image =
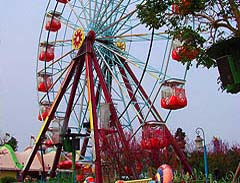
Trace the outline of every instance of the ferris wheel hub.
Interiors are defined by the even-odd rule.
[[[87,39],[91,41],[92,42],[94,42],[96,38],[96,33],[92,30],[90,30],[87,35]]]

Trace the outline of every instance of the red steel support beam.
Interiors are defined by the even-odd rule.
[[[95,33],[90,31],[86,39],[86,51],[85,56],[86,68],[86,72],[88,91],[88,97],[90,117],[90,125],[91,131],[93,128],[94,136],[95,153],[96,155],[95,163],[96,181],[97,183],[101,183],[103,182],[102,177],[101,162],[100,147],[99,143],[98,124],[97,118],[96,103],[96,99],[94,91],[94,81],[92,63],[93,52],[92,45],[93,44],[95,37]]]
[[[135,75],[125,60],[126,59],[121,58],[119,59],[123,62],[121,63],[125,65],[124,66],[128,72],[129,74],[132,78],[136,85],[138,86],[139,85],[139,90],[140,90],[141,94],[142,93],[145,100],[148,101],[149,105],[150,105],[154,112],[153,115],[156,117],[154,118],[158,118],[158,120],[163,122],[163,120],[155,107],[152,103],[150,99],[145,91],[141,85],[140,86],[139,83],[139,82]]]
[[[89,141],[89,137],[85,137],[83,141],[83,142],[80,153],[80,160],[81,158],[81,157],[85,155],[87,148],[87,146]],[[97,88],[96,95],[96,103],[100,102],[99,101],[100,91],[99,93],[100,89],[100,83],[99,83]],[[87,132],[90,133],[90,129],[87,129]]]
[[[72,108],[76,92],[80,78],[81,73],[82,73],[84,62],[84,60],[80,59],[79,58],[79,62],[76,68],[76,72],[74,77],[74,81],[73,82],[71,91],[65,115],[63,125],[63,133],[61,135],[63,136],[60,138],[63,138],[66,133],[71,112],[72,112]],[[63,144],[61,142],[58,146],[53,163],[51,171],[51,174],[54,174],[56,170],[58,164],[62,149]]]

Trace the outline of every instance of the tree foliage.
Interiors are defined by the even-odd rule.
[[[16,138],[12,136],[8,133],[5,133],[5,135],[1,135],[0,138],[0,146],[5,145],[3,144],[7,144],[11,146],[14,151],[17,151],[18,147],[18,142]]]
[[[0,183],[10,183],[17,182],[17,180],[13,177],[5,176],[7,177],[4,177],[0,179]]]
[[[214,137],[211,143],[207,145],[208,147],[208,161],[209,173],[211,173],[215,178],[217,180],[225,176],[227,172],[235,172],[236,169],[240,160],[240,145],[232,145],[230,148],[227,143],[223,143],[220,139],[217,139],[218,142],[216,144],[216,138]],[[188,160],[192,167],[193,168],[197,169],[199,171],[204,172],[204,164],[203,157],[204,155],[202,151],[201,152],[197,151],[191,151],[193,152],[189,152]]]
[[[233,37],[240,37],[240,18],[239,1],[235,0],[161,0],[163,1],[155,0],[148,0],[138,6],[138,16],[140,19],[141,23],[145,24],[149,29],[160,29],[171,35],[175,38],[177,34],[181,31],[188,29],[188,32],[192,33],[194,32],[195,37],[188,37],[187,41],[192,40],[197,40],[194,45],[199,49],[199,53],[196,58],[197,62],[197,66],[201,65],[208,68],[216,66],[215,61],[209,57],[207,53],[207,49],[217,42],[229,39]],[[184,38],[184,42],[182,39],[182,44],[187,44]]]

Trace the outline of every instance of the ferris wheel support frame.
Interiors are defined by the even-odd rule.
[[[164,122],[164,121],[155,107],[153,103],[150,99],[142,86],[137,79],[135,75],[125,60],[125,59],[122,58],[120,59],[122,63],[126,69],[128,73],[129,73],[133,80],[136,85],[139,86],[139,89],[142,94],[144,98],[149,104],[153,110],[154,113],[152,113],[155,118],[155,120],[159,121]],[[179,147],[177,143],[169,130],[166,125],[167,124],[164,124],[166,128],[165,127],[166,132],[166,136],[169,138],[171,145],[172,143],[173,148],[180,160],[183,164],[185,168],[189,174],[192,174],[192,169],[185,156],[181,149]]]
[[[101,160],[99,138],[98,122],[97,115],[97,106],[99,95],[99,91],[97,88],[96,95],[94,89],[94,85],[93,66],[99,80],[98,88],[101,88],[103,92],[106,102],[110,104],[111,119],[111,123],[117,130],[124,150],[123,155],[126,159],[130,159],[129,146],[125,136],[115,108],[109,91],[93,49],[93,44],[95,40],[95,32],[90,31],[86,37],[81,48],[79,50],[76,58],[73,59],[71,63],[65,78],[55,98],[50,110],[49,114],[44,123],[36,140],[35,145],[28,160],[21,173],[24,176],[28,171],[40,146],[50,124],[66,90],[72,78],[74,77],[72,88],[67,106],[63,126],[63,137],[68,126],[68,122],[71,114],[74,100],[80,76],[82,72],[83,66],[85,63],[86,68],[88,99],[88,106],[90,114],[89,123],[90,121],[90,131],[94,136],[94,142],[96,157],[95,161],[96,177],[96,181],[102,183]],[[118,56],[123,65],[126,70],[124,70],[119,63],[118,67],[125,85],[127,89],[129,97],[134,104],[135,110],[138,111],[138,119],[140,124],[144,123],[144,117],[138,104],[129,80],[128,79],[126,72],[128,73],[139,90],[142,96],[152,110],[150,110],[157,121],[163,121],[161,117],[133,72],[127,63],[125,58]],[[192,175],[192,170],[180,148],[178,146],[167,127],[166,128],[166,133],[176,153],[188,172]],[[57,146],[57,149],[50,174],[54,175],[55,173],[62,149],[63,145],[61,141]],[[86,147],[88,143],[88,139],[86,138],[82,146],[81,155],[85,153]],[[128,163],[134,178],[138,178],[134,166]]]
[[[62,136],[66,133],[67,128],[69,119],[72,109],[74,99],[80,76],[85,61],[86,69],[87,83],[88,93],[88,97],[90,116],[90,126],[91,132],[93,129],[94,137],[94,141],[96,157],[95,162],[96,180],[98,183],[102,183],[101,160],[99,141],[97,117],[96,108],[96,97],[94,92],[93,65],[95,69],[101,86],[107,103],[110,103],[110,109],[112,116],[111,122],[116,128],[122,143],[124,151],[124,156],[129,159],[128,149],[129,149],[128,143],[125,136],[119,120],[118,121],[117,113],[112,100],[105,81],[93,50],[92,46],[95,39],[95,33],[91,30],[86,37],[84,41],[83,45],[78,52],[77,57],[72,60],[69,67],[65,78],[56,96],[49,112],[48,116],[45,120],[39,133],[32,151],[24,167],[20,173],[20,178],[23,179],[28,172],[36,154],[39,148],[51,122],[54,117],[54,115],[71,80],[74,76],[74,80],[64,120],[63,126],[64,130]],[[50,171],[50,175],[54,176],[63,146],[62,141],[57,145],[57,149],[53,163],[52,168]],[[135,169],[134,169],[129,162],[129,167],[131,167],[131,171],[135,179],[137,177]],[[81,57],[82,52],[85,58]],[[97,96],[100,94],[96,94]]]

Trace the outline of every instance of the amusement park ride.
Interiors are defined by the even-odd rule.
[[[167,146],[171,146],[186,170],[191,174],[192,170],[178,144],[166,125],[166,121],[160,115],[154,103],[158,97],[163,109],[174,110],[185,107],[187,103],[184,87],[184,79],[172,79],[166,75],[171,49],[171,39],[163,33],[143,33],[146,29],[142,26],[136,16],[136,5],[140,1],[120,0],[100,0],[96,1],[90,0],[49,0],[46,10],[40,37],[37,67],[37,81],[40,110],[38,118],[43,124],[37,137],[31,154],[22,170],[22,176],[27,175],[36,154],[43,147],[55,149],[56,153],[50,172],[51,177],[56,174],[56,170],[65,167],[60,157],[69,150],[75,160],[75,152],[79,152],[79,157],[75,163],[90,162],[94,170],[97,183],[103,182],[103,167],[107,165],[107,157],[115,159],[117,172],[123,172],[122,167],[129,167],[127,173],[130,178],[135,179],[139,178],[139,174],[136,170],[135,155],[131,154],[130,143],[134,138],[141,138],[141,147],[147,149],[152,146],[159,151]],[[142,51],[134,50],[134,46],[145,52],[149,52],[146,46],[150,42],[150,49],[155,39],[167,47],[160,48],[166,52],[158,61],[151,62],[150,53],[145,62],[132,55],[143,55]],[[67,142],[73,143],[67,147]],[[121,163],[121,159],[128,160]],[[74,143],[74,148],[71,148]]]

